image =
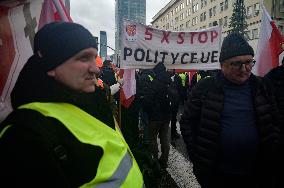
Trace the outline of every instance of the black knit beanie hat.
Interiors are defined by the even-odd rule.
[[[222,44],[221,51],[219,59],[219,63],[220,61],[222,63],[223,61],[236,56],[246,55],[250,55],[254,56],[254,51],[253,49],[243,37],[243,36],[238,33],[231,33],[226,37],[225,37]]]
[[[97,49],[97,45],[96,41],[90,32],[85,28],[81,25],[75,23],[65,22],[53,22],[43,26],[36,34],[34,40],[34,54],[37,54],[38,50],[42,54],[43,66],[47,71],[51,70],[59,65],[63,63],[68,59],[75,55],[77,53],[87,48],[93,47]]]
[[[160,74],[159,73],[167,71],[166,70],[166,69],[165,65],[161,62],[160,62],[153,68],[153,72],[156,74]]]

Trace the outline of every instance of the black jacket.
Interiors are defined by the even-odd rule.
[[[273,88],[273,92],[276,98],[277,103],[281,116],[281,124],[282,126],[280,128],[280,142],[281,146],[280,146],[282,151],[281,153],[280,160],[281,164],[279,164],[279,168],[281,173],[279,173],[278,181],[279,183],[278,187],[283,187],[283,185],[284,173],[282,172],[284,167],[284,121],[284,66],[278,66],[265,75],[265,81],[266,81],[272,84]]]
[[[26,187],[77,187],[92,180],[96,174],[98,164],[103,154],[102,148],[81,143],[59,121],[53,118],[44,116],[36,111],[30,110],[21,110],[15,109],[21,105],[32,102],[63,102],[75,105],[103,122],[114,129],[114,124],[112,114],[103,91],[96,89],[96,92],[87,94],[79,93],[70,90],[54,80],[41,71],[41,62],[35,57],[31,57],[21,72],[14,88],[11,94],[11,99],[14,110],[0,126],[1,131],[8,125],[12,125],[0,139],[0,149],[1,151],[0,160],[2,164],[0,169],[1,173],[1,188],[5,185]]]
[[[274,93],[276,97],[277,103],[283,119],[284,113],[284,66],[278,66],[270,71],[270,72],[265,75],[265,79],[269,79],[267,81],[271,83],[273,87]]]
[[[220,144],[219,139],[221,128],[220,124],[223,107],[224,94],[223,91],[223,82],[220,78],[220,74],[215,77],[206,78],[201,80],[197,84],[192,91],[187,102],[184,107],[184,112],[180,122],[182,135],[187,147],[188,153],[192,162],[193,162],[195,175],[199,180],[215,172],[220,152]],[[258,163],[256,171],[261,173],[260,180],[268,180],[267,174],[272,174],[277,159],[278,146],[279,140],[279,114],[275,105],[275,101],[271,95],[271,89],[263,83],[260,79],[253,75],[252,74],[249,81],[252,87],[253,102],[256,115],[256,124],[259,131],[260,139],[258,155]]]
[[[164,71],[159,72],[155,72],[155,74],[154,78],[151,82],[149,87],[144,91],[143,108],[148,114],[149,120],[156,121],[169,121],[171,117],[171,102],[169,86],[171,82],[170,74],[164,70]]]
[[[105,83],[110,86],[117,83],[115,76],[115,73],[113,69],[107,66],[104,66],[102,69],[101,78],[103,81]]]

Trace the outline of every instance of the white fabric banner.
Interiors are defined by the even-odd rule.
[[[124,20],[124,23],[122,27],[121,40],[121,46],[120,65],[122,69],[137,68],[148,69],[154,67],[158,62],[163,62],[168,69],[192,69],[196,70],[201,69],[205,70],[214,69],[219,69],[219,54],[221,43],[221,27],[214,27],[207,29],[195,31],[169,31],[156,29],[145,25],[127,20]]]
[[[28,0],[24,1],[8,0],[0,2],[0,123],[12,110],[10,99],[10,94],[21,70],[28,59],[33,53],[32,49],[34,36],[38,29],[44,25],[55,20],[60,20],[61,18],[59,14],[51,2],[57,2],[50,0]],[[62,2],[58,0],[58,3],[63,10],[64,8]],[[71,19],[70,17],[66,16],[63,20]],[[64,10],[60,11],[64,13]]]
[[[35,0],[30,0],[23,3],[16,1],[8,1],[0,3],[0,10],[2,10],[0,16],[1,23],[0,34],[0,39],[2,42],[0,45],[0,68],[1,75],[0,78],[0,122],[1,122],[12,109],[10,102],[10,93],[14,86],[20,71],[32,53],[32,46],[34,35],[38,28],[38,24],[42,7],[43,1]]]

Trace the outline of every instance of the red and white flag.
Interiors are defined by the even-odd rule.
[[[123,85],[121,90],[120,91],[120,97],[121,105],[125,107],[126,108],[128,108],[134,100],[134,96],[136,93],[136,84],[135,73],[135,69],[120,69],[120,75],[123,75],[124,85]]]
[[[65,21],[72,22],[72,20],[68,13],[67,12],[64,5],[61,0],[44,0],[40,17],[39,24],[39,29],[44,25],[51,22],[56,21]]]
[[[283,50],[281,46],[283,42],[283,40],[282,36],[280,32],[268,13],[263,4],[261,4],[262,10],[263,10],[263,14],[261,19],[260,36],[258,41],[256,59],[256,65],[253,70],[254,73],[259,76],[263,76],[267,73],[273,68],[278,66],[279,64],[279,56]]]
[[[18,76],[22,68],[32,54],[33,38],[37,30],[41,28],[45,24],[49,23],[56,20],[68,21],[72,21],[65,8],[61,0],[29,0],[23,1],[8,0],[0,2],[0,123],[12,109],[10,102],[10,95]]]

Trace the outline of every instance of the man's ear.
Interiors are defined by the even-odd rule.
[[[55,77],[55,73],[56,74],[54,69],[49,71],[48,70],[47,75],[51,77]]]

